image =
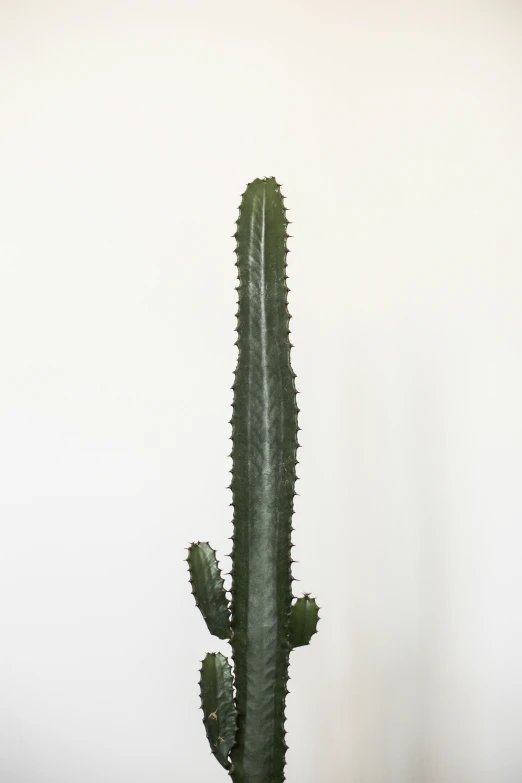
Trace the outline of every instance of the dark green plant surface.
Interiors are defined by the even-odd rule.
[[[292,649],[309,644],[312,636],[317,632],[317,624],[319,619],[317,602],[308,594],[306,594],[297,600],[292,607],[289,623],[289,640]]]
[[[229,754],[235,740],[237,728],[237,715],[233,693],[233,679],[230,665],[225,657],[220,653],[208,653],[202,663],[200,675],[200,688],[201,704],[204,716],[203,720],[211,750],[223,767],[230,769]]]
[[[288,223],[280,187],[273,177],[251,182],[243,194],[235,237],[239,281],[237,323],[238,364],[235,373],[232,422],[232,493],[234,514],[231,603],[231,641],[234,665],[237,733],[231,746],[220,741],[220,761],[223,765],[223,753],[230,751],[230,773],[235,783],[281,783],[284,779],[286,743],[285,718],[289,657],[292,647],[308,644],[317,627],[318,613],[316,602],[307,595],[292,604],[291,537],[296,475],[297,415],[296,390],[290,356],[286,247]],[[228,638],[228,606],[214,552],[207,543],[191,544],[188,557],[193,593],[211,632],[223,638]],[[205,717],[209,741],[216,743]]]
[[[230,639],[230,612],[223,581],[216,557],[216,553],[209,544],[204,543],[195,543],[190,546],[187,560],[189,565],[190,581],[193,587],[193,594],[209,629],[210,633],[222,639]]]

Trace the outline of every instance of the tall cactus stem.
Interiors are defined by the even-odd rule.
[[[284,740],[285,697],[290,647],[288,639],[292,595],[290,551],[291,521],[294,494],[297,439],[297,411],[294,375],[291,369],[288,330],[287,284],[285,279],[286,235],[287,224],[279,185],[274,178],[253,181],[244,192],[238,222],[236,254],[239,278],[238,306],[238,359],[232,420],[234,453],[232,487],[234,506],[233,584],[231,605],[238,723],[237,745],[232,749],[233,780],[238,783],[280,783],[284,778],[286,744]]]
[[[205,727],[211,751],[236,783],[283,783],[286,758],[285,700],[288,692],[290,650],[309,643],[319,620],[317,603],[307,594],[292,603],[292,583],[300,580],[292,576],[292,540],[297,457],[299,425],[295,373],[291,367],[290,314],[288,309],[287,262],[288,221],[279,183],[272,177],[252,181],[243,192],[234,236],[238,280],[237,337],[238,359],[232,386],[231,482],[233,518],[231,589],[226,591],[214,550],[206,543],[192,544],[188,551],[190,579],[196,601],[212,633],[231,642],[234,665],[234,681],[229,663],[221,654],[208,654],[202,663],[200,685]]]

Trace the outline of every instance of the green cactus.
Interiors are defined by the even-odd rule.
[[[211,749],[236,783],[281,783],[284,779],[286,743],[285,712],[290,649],[308,644],[318,625],[318,606],[308,594],[292,602],[291,537],[296,475],[297,415],[295,376],[290,363],[288,296],[286,267],[288,223],[280,187],[273,177],[250,182],[242,197],[235,236],[239,282],[237,322],[238,363],[235,373],[232,425],[232,489],[234,516],[231,601],[230,610],[215,553],[207,542],[190,545],[188,559],[193,594],[211,633],[230,640],[234,667],[234,683],[229,663],[223,655],[209,654],[203,661],[200,684],[204,722]]]
[[[211,750],[218,760],[226,769],[230,769],[229,753],[235,741],[237,729],[237,713],[234,701],[232,671],[229,663],[222,654],[208,653],[202,663],[200,685],[201,702],[204,715],[204,723]]]

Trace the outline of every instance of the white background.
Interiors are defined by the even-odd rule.
[[[190,0],[164,2],[3,0],[0,5],[0,415],[0,778],[3,783],[186,783],[228,779],[208,751],[198,704],[198,662],[207,650],[228,649],[209,635],[190,595],[183,549],[194,539],[210,540],[224,557],[230,546],[230,391],[235,360],[234,223],[243,186],[257,176],[277,176],[291,209],[290,304],[301,428],[294,537],[297,586],[319,596],[323,620],[311,646],[293,653],[288,713],[288,783],[519,783],[522,778],[522,307],[522,5],[517,2],[421,2]]]

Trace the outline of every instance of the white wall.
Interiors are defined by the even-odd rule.
[[[1,252],[0,321],[0,778],[3,783],[190,783],[227,778],[209,754],[198,707],[197,664],[207,650],[228,648],[210,638],[190,596],[183,556],[189,540],[209,538],[224,555],[230,546],[229,444],[236,294],[232,233],[240,193],[251,178],[273,174],[282,182],[293,219],[290,262],[292,328],[302,425],[295,540],[300,584],[320,597],[323,619],[312,646],[294,653],[289,707],[288,783],[519,783],[522,778],[522,595],[521,548],[522,401],[521,220],[522,194],[522,7],[517,2],[430,3],[287,0],[75,1],[4,0],[0,6],[0,229]]]

